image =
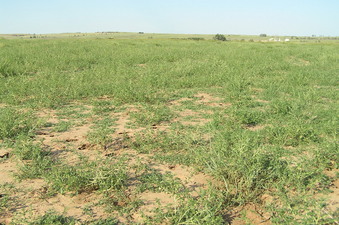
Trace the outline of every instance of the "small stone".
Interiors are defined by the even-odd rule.
[[[43,131],[36,131],[36,135],[48,135],[48,133]]]
[[[169,165],[168,167],[169,169],[173,169],[177,166],[175,165]]]
[[[70,138],[65,140],[67,142],[75,142],[79,140],[75,138]]]
[[[0,158],[9,158],[9,152],[4,150],[0,149]]]
[[[89,148],[93,146],[92,145],[87,143],[86,144],[82,144],[82,145],[78,147],[78,150],[84,150]]]

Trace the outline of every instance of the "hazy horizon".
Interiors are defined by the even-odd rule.
[[[153,0],[147,0],[142,2],[134,0],[117,1],[99,0],[95,1],[85,0],[76,0],[70,1],[63,0],[47,2],[40,0],[25,1],[21,0],[14,0],[7,2],[0,0],[1,4],[0,13],[0,34],[52,34],[65,33],[124,32],[137,32],[171,34],[214,34],[219,33],[233,35],[257,35],[264,33],[270,36],[339,36],[339,15],[337,11],[339,7],[339,1],[331,0],[316,1],[312,0],[302,0],[296,1],[288,0],[277,2],[265,0],[257,1],[241,0],[236,2],[216,0],[176,0],[160,2]]]

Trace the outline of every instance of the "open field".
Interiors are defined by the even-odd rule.
[[[334,42],[318,43],[272,43],[201,40],[150,39],[66,38],[0,39],[0,224],[236,224],[338,224],[339,210],[339,157],[337,137],[338,111],[339,44]]]
[[[140,40],[149,39],[164,39],[164,40],[168,39],[183,40],[187,39],[200,40],[213,40],[215,35],[207,34],[168,34],[164,33],[124,32],[107,32],[85,33],[78,32],[76,33],[45,34],[0,34],[0,38],[11,39],[115,39],[119,40],[124,39],[136,39]],[[264,36],[256,35],[236,35],[230,34],[225,36],[229,41],[252,42],[284,42],[286,38],[291,42],[298,42],[318,43],[322,42],[331,43],[339,43],[339,37],[315,36],[284,36],[268,35]]]

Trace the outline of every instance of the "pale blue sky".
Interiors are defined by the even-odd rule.
[[[339,0],[227,0],[124,0],[0,0],[0,33],[38,33],[89,32],[106,31],[164,33],[177,33],[210,34],[220,33],[227,34],[255,34],[266,33],[270,35],[314,35],[339,36]]]

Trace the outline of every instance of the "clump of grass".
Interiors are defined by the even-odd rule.
[[[257,110],[239,109],[241,110],[236,110],[235,115],[237,120],[242,124],[249,126],[254,126],[260,123],[264,120],[265,116],[266,115],[262,112]]]
[[[74,225],[79,224],[79,221],[72,217],[68,217],[61,215],[58,213],[54,211],[49,211],[44,214],[44,215],[39,217],[33,221],[28,223],[28,224],[33,225],[52,225],[50,224],[57,225]]]
[[[27,74],[25,70],[20,63],[11,61],[2,61],[0,64],[0,78],[3,77],[5,78],[18,76]]]
[[[184,136],[188,134],[171,131],[163,131],[157,132],[150,130],[152,131],[141,132],[136,135],[135,139],[132,144],[134,148],[143,153],[156,152],[158,151],[163,152],[171,152],[189,148],[188,146],[192,145],[193,140],[190,140],[188,136]]]
[[[46,148],[44,149],[38,144],[33,143],[31,139],[22,138],[22,139],[17,140],[17,142],[13,151],[13,152],[16,156],[17,157],[22,160],[39,160],[49,156],[50,155],[50,151]]]
[[[83,162],[77,165],[73,166],[62,164],[58,166],[53,167],[50,173],[44,175],[44,177],[51,185],[52,189],[60,193],[64,193],[70,191],[77,193],[96,190],[103,191],[121,190],[126,184],[127,177],[126,169],[122,162],[114,164],[108,161],[100,163],[96,162],[89,162],[85,163]]]
[[[179,200],[179,206],[166,208],[165,211],[158,208],[154,210],[155,215],[151,217],[145,216],[145,223],[154,223],[161,224],[165,222],[171,224],[224,224],[228,222],[224,218],[225,211],[223,211],[224,203],[224,198],[219,190],[214,190],[213,188],[206,191],[200,193],[200,197],[196,199],[187,196]]]
[[[107,218],[105,219],[100,219],[95,221],[89,222],[89,225],[116,225],[120,224],[118,220],[115,218]]]
[[[202,159],[206,164],[212,174],[219,179],[224,182],[225,186],[223,187],[228,191],[226,196],[229,200],[228,202],[232,205],[245,204],[246,202],[255,201],[263,192],[269,188],[280,179],[283,178],[288,171],[287,163],[271,153],[266,153],[259,149],[255,150],[246,144],[235,144],[231,149],[222,147],[222,148],[215,146],[218,149],[211,149],[207,155]]]
[[[322,139],[318,133],[313,127],[309,126],[306,123],[302,124],[299,122],[295,122],[292,124],[288,124],[288,126],[284,125],[272,127],[268,128],[267,132],[267,136],[270,143],[272,143],[287,146],[293,146],[295,147],[303,144],[314,143],[319,143]]]
[[[67,121],[61,121],[55,125],[52,130],[55,132],[65,132],[69,130],[71,128],[72,124],[71,122]]]
[[[113,105],[112,101],[100,100],[96,101],[94,101],[93,104],[94,108],[93,109],[93,113],[98,114],[104,114],[112,112],[116,110],[115,106]]]
[[[32,135],[33,132],[40,124],[32,112],[25,112],[9,107],[5,107],[7,108],[0,108],[0,140],[10,139],[14,140],[16,138],[21,135],[25,135],[27,136]]]
[[[103,191],[117,190],[123,188],[125,185],[128,177],[124,163],[120,161],[113,163],[108,161],[104,162],[98,161],[93,162],[83,161],[74,166],[68,165],[54,159],[52,157],[49,150],[41,147],[40,145],[32,143],[31,140],[22,140],[16,144],[14,151],[15,156],[23,161],[23,165],[19,167],[20,171],[18,175],[20,179],[37,178],[43,178],[48,182],[53,190],[60,193],[64,193],[68,191],[72,191],[76,193],[98,190]]]
[[[88,112],[84,113],[83,111],[88,109],[84,106],[80,105],[64,105],[66,106],[61,106],[63,107],[57,110],[59,111],[55,114],[60,118],[58,119],[80,119],[85,118],[90,116],[90,112]]]
[[[179,179],[175,179],[172,174],[168,173],[164,174],[162,174],[156,171],[157,170],[148,169],[142,174],[138,177],[138,179],[141,183],[138,187],[138,191],[143,192],[147,190],[148,191],[158,192],[177,193],[181,190],[181,192],[184,188]]]
[[[13,151],[14,155],[21,160],[25,162],[18,167],[20,171],[18,175],[20,179],[36,178],[40,178],[44,176],[44,174],[48,173],[55,162],[51,157],[50,152],[48,149],[42,147],[38,144],[33,143],[31,139],[22,138],[24,139],[18,140]]]
[[[115,130],[107,127],[101,127],[97,129],[92,131],[87,134],[87,138],[90,143],[97,145],[104,149],[105,149],[107,145],[113,142],[113,139],[111,135],[113,132]]]
[[[0,214],[1,216],[2,212],[8,208],[9,204],[10,197],[6,194],[1,193],[0,196]]]
[[[159,124],[162,122],[169,121],[173,118],[175,114],[166,106],[162,105],[148,105],[144,107],[144,109],[138,112],[135,112],[131,114],[131,118],[133,118],[138,124],[143,126]]]

